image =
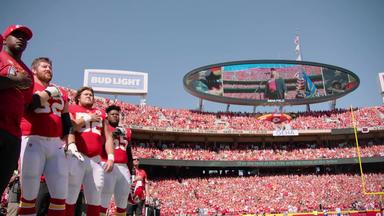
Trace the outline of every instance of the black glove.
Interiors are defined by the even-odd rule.
[[[112,134],[113,137],[116,138],[120,136],[124,136],[125,135],[125,131],[124,128],[123,128],[119,126],[117,127],[116,127],[114,132]]]

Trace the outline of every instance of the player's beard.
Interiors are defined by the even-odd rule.
[[[27,45],[26,43],[19,43],[15,44],[15,45],[12,50],[16,52],[22,52],[26,49]]]
[[[44,73],[46,72],[40,72],[42,73],[37,73],[36,75],[39,80],[43,82],[49,84],[52,79],[52,74]]]
[[[117,121],[108,121],[111,126],[116,128],[117,127],[119,122]]]
[[[114,116],[108,116],[108,121],[111,126],[116,127],[117,127],[119,123],[119,119],[117,118],[112,117]]]
[[[4,49],[4,51],[8,52],[7,53],[12,55],[12,57],[14,53],[16,55],[20,54],[21,55],[26,48],[26,45],[22,46],[24,45],[14,45],[16,46],[11,46],[7,47],[7,45]]]

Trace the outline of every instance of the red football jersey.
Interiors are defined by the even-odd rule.
[[[126,148],[128,144],[128,143],[131,139],[131,131],[129,128],[125,128],[125,134],[117,137],[113,137],[114,153],[114,163],[128,164],[128,157],[126,152]],[[101,155],[101,157],[103,161],[107,161],[107,154],[104,148]],[[116,128],[109,126],[109,128],[112,133],[114,132]]]
[[[69,111],[75,119],[83,118],[83,116],[89,115],[95,113],[101,115],[102,119],[99,121],[94,121],[86,123],[80,130],[75,132],[76,140],[77,147],[79,151],[89,157],[93,157],[101,154],[103,146],[105,139],[103,138],[104,134],[103,127],[103,123],[106,118],[106,113],[96,108],[89,109],[78,105],[69,106]]]
[[[19,73],[28,73],[32,81],[32,85],[28,88],[24,89],[13,88],[3,89],[1,90],[0,99],[2,103],[0,107],[0,129],[4,130],[10,133],[15,136],[20,137],[21,135],[20,123],[24,112],[25,105],[31,103],[32,99],[33,85],[33,75],[29,68],[22,62],[15,60],[4,51],[0,52],[0,76],[5,77],[10,77],[15,76]]]
[[[147,175],[144,169],[139,169],[138,167],[135,171],[135,175],[136,177],[139,176],[143,179],[143,186],[144,188],[146,183],[147,183],[146,181]]]
[[[48,102],[44,107],[39,107],[32,111],[26,111],[24,115],[21,123],[22,135],[36,135],[48,137],[62,137],[62,122],[61,115],[63,111],[65,103],[68,102],[68,96],[66,91],[60,88],[61,96],[57,97],[51,97]],[[33,92],[40,91],[44,91],[45,87],[40,84],[35,83]]]

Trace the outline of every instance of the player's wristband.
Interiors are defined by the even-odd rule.
[[[86,123],[90,122],[92,118],[90,118],[92,117],[88,115],[84,115],[83,118],[83,119],[85,122]]]
[[[108,160],[114,161],[114,154],[108,154]]]

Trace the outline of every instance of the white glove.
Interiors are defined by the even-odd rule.
[[[49,86],[44,90],[52,97],[56,97],[61,95],[61,93],[59,89],[60,88],[58,88],[54,86]]]
[[[70,143],[67,148],[67,151],[74,156],[79,160],[82,162],[84,161],[84,159],[80,152],[79,153],[77,147],[75,143]]]

